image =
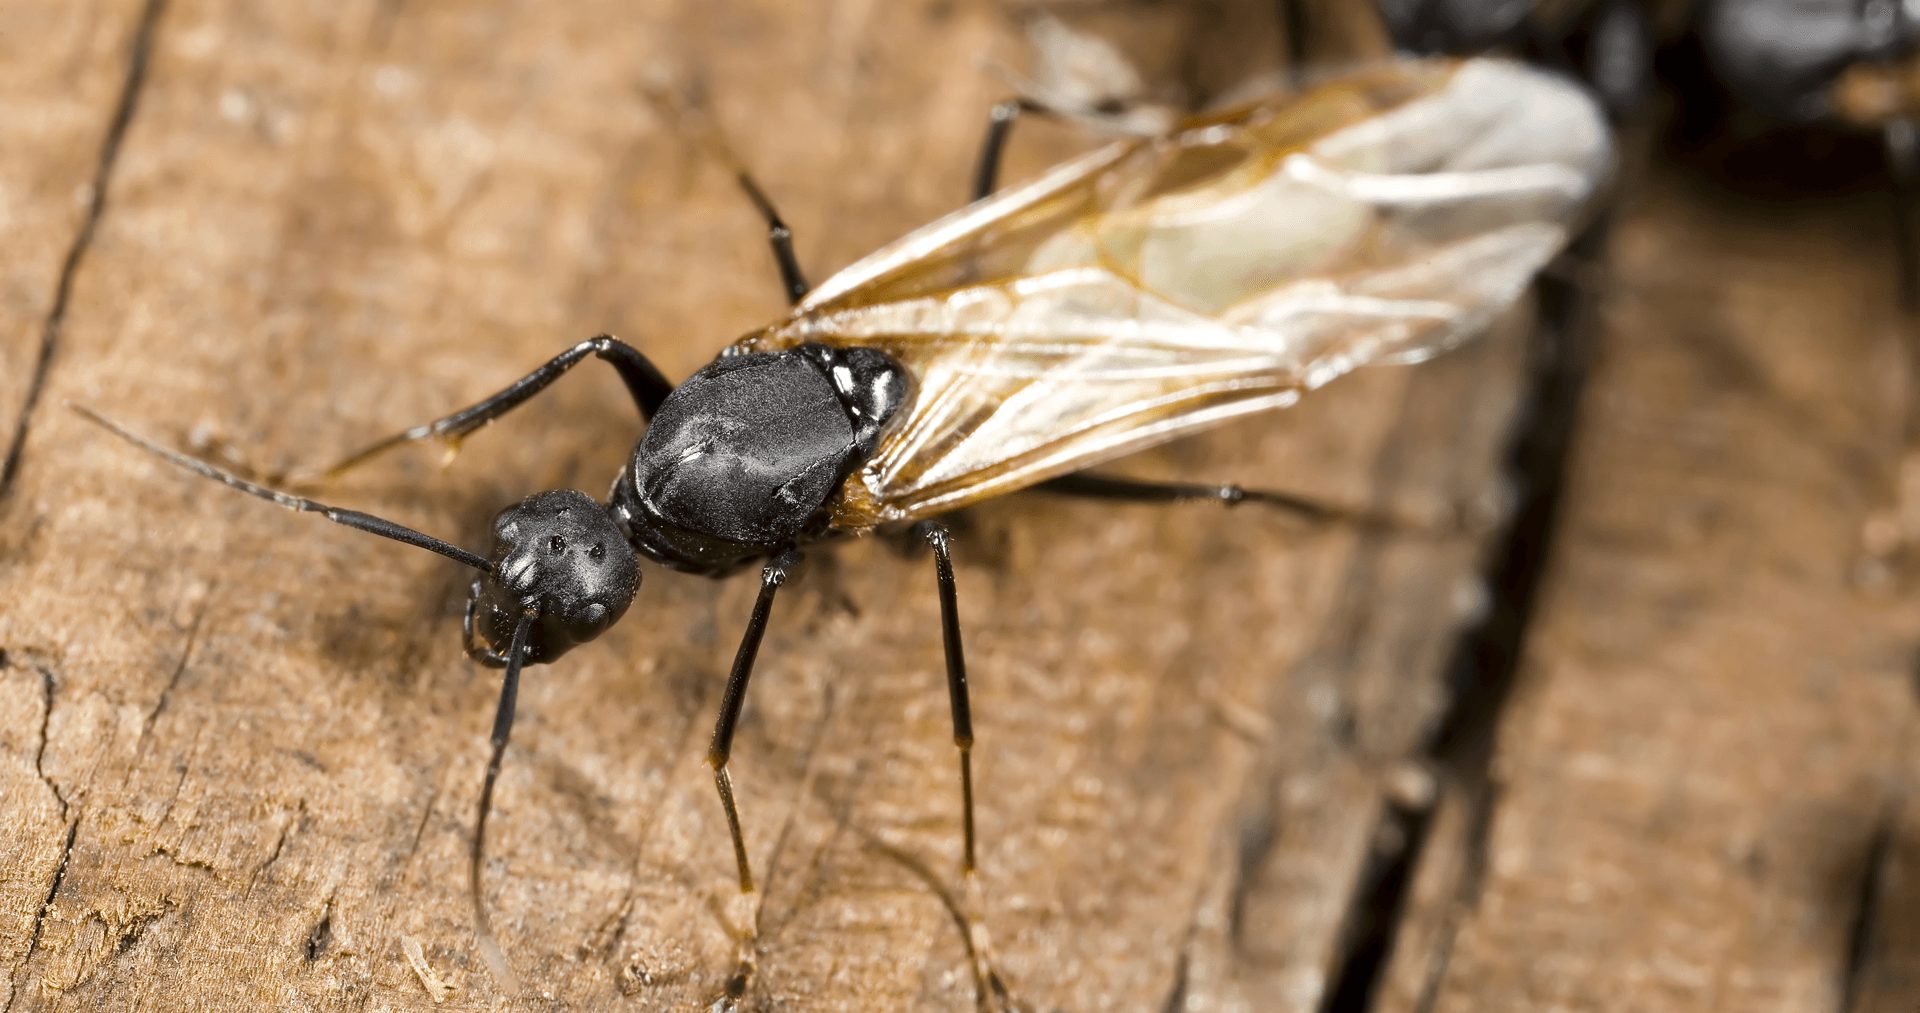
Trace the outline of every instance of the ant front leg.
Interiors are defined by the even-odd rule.
[[[736,182],[766,222],[768,240],[782,278],[782,282],[791,303],[797,304],[812,289],[803,273],[793,249],[791,229],[783,220],[771,200],[748,172],[735,162],[733,166]]]
[[[997,182],[1004,156],[1006,143],[1014,124],[1023,113],[1044,111],[1042,107],[1024,98],[1016,98],[997,103],[990,112],[988,125],[976,163],[971,200],[979,201],[993,194],[997,188]]]
[[[384,438],[352,454],[319,473],[321,479],[333,479],[363,463],[404,444],[427,439],[439,439],[455,450],[465,437],[541,393],[556,380],[591,355],[611,364],[624,382],[644,421],[650,419],[674,387],[643,353],[610,335],[601,335],[577,343],[513,383],[485,399],[440,418]]]
[[[742,923],[737,969],[727,988],[728,995],[737,1000],[744,992],[753,968],[758,915],[754,881],[728,765],[735,732],[754,664],[778,591],[803,558],[796,549],[781,553],[763,569],[761,588],[729,674],[708,755],[727,820],[737,866],[738,892],[734,913]]]
[[[781,275],[783,287],[790,303],[798,303],[811,289],[793,250],[792,231],[779,214],[774,204],[757,182],[709,115],[692,104],[672,100],[665,95],[655,94],[655,107],[665,119],[728,171],[765,222],[768,242]]]
[[[487,825],[496,783],[510,735],[515,714],[519,676],[526,659],[530,630],[537,616],[531,612],[518,617],[504,662],[504,673],[490,740],[491,752],[484,776],[473,836],[470,842],[469,884],[477,944],[483,958],[504,989],[510,994],[520,993],[522,986],[496,936],[485,904],[482,880]]]

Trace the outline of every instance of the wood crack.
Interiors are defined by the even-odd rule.
[[[0,466],[0,504],[5,502],[12,488],[34,412],[42,393],[63,332],[75,279],[106,211],[108,190],[119,153],[146,81],[153,40],[167,0],[146,0],[129,49],[123,86],[96,162],[84,216],[67,251],[57,279],[53,301],[42,324],[38,352],[12,437]]]
[[[305,799],[298,799],[294,810],[282,825],[274,845],[269,854],[250,874],[245,894],[249,897],[260,879],[280,858],[289,839],[305,818],[306,804]]]
[[[1567,470],[1595,333],[1592,301],[1581,296],[1582,283],[1546,275],[1539,281],[1540,321],[1534,340],[1534,373],[1509,451],[1508,468],[1518,495],[1514,516],[1497,540],[1485,574],[1494,599],[1483,620],[1463,633],[1445,669],[1452,695],[1418,759],[1439,771],[1443,784],[1468,794],[1470,805],[1464,878],[1455,886],[1462,907],[1470,906],[1480,888],[1497,795],[1491,778],[1497,730],[1512,693],[1558,521]],[[1377,986],[1388,969],[1420,859],[1435,823],[1433,807],[1414,808],[1386,799],[1373,837],[1376,850],[1348,906],[1347,925],[1320,1009],[1327,1013],[1361,1012],[1372,1008]],[[1569,250],[1568,257],[1597,262],[1604,252],[1607,224],[1603,219]],[[1451,954],[1436,952],[1424,993],[1434,991]],[[1450,926],[1439,938],[1444,942],[1453,938]]]
[[[49,740],[50,722],[56,687],[56,680],[51,670],[44,667],[36,667],[43,689],[43,712],[39,730],[39,739],[33,763],[36,774],[47,787],[58,805],[61,819],[66,820],[69,814],[68,802],[62,790],[45,772],[44,761]]]
[[[48,891],[34,918],[25,954],[13,971],[5,1013],[11,1013],[19,994],[21,979],[37,952],[44,933],[45,923],[65,879],[76,840],[79,822],[77,818],[68,824],[60,857]]]
[[[171,695],[180,683],[191,660],[203,620],[207,610],[206,600],[203,599],[188,627],[185,643],[178,659],[159,695],[144,721],[135,748],[135,757],[144,757],[146,742],[158,720],[169,704]]]
[[[1838,1013],[1850,1013],[1857,1007],[1866,975],[1872,964],[1875,923],[1879,908],[1879,899],[1887,865],[1891,857],[1898,804],[1889,804],[1880,816],[1867,843],[1854,909],[1847,936],[1837,1006]]]

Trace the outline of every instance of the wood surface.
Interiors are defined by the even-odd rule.
[[[1885,179],[1836,167],[1874,163],[1871,148],[1781,136],[1670,159],[1628,191],[1618,213],[1593,362],[1550,562],[1510,700],[1488,754],[1439,808],[1378,1008],[1437,1011],[1554,1009],[1911,1010],[1920,1005],[1920,881],[1916,881],[1916,615],[1912,570],[1911,410],[1914,319],[1899,313]],[[1786,187],[1779,178],[1821,163],[1835,168]]]
[[[1041,75],[1067,58],[1032,42],[1047,11],[1118,46],[1156,97],[1197,101],[1278,72],[1283,32],[1269,3],[1000,5],[975,2],[287,4],[97,1],[0,7],[0,137],[0,270],[0,437],[22,449],[0,495],[0,949],[6,1009],[435,1009],[407,948],[456,989],[438,1008],[705,1009],[732,969],[732,862],[703,747],[755,586],[650,570],[622,626],[527,679],[491,826],[487,903],[529,993],[506,997],[474,950],[464,872],[497,676],[465,661],[457,639],[467,575],[443,560],[266,506],[143,457],[63,409],[81,401],[165,441],[266,472],[306,465],[484,395],[581,336],[618,332],[680,377],[783,305],[757,220],[723,173],[660,122],[648,88],[698,89],[779,204],[816,279],[962,199],[986,108],[1007,93],[983,59]],[[1127,461],[1126,473],[1236,481],[1417,514],[1498,517],[1516,423],[1544,414],[1533,348],[1570,320],[1597,349],[1535,614],[1512,629],[1482,571],[1510,552],[1497,524],[1438,534],[1317,527],[1257,509],[1125,507],[1020,495],[957,518],[957,574],[974,689],[984,918],[1013,1001],[1030,1009],[1909,1009],[1920,990],[1920,830],[1908,671],[1916,627],[1899,534],[1908,367],[1871,188],[1786,215],[1663,176],[1630,201],[1587,310],[1517,314],[1484,340],[1418,369],[1365,371],[1298,407]],[[877,537],[822,550],[776,611],[733,756],[747,834],[764,889],[750,1009],[972,1009],[983,1000],[957,918],[959,811],[930,559]],[[604,492],[640,426],[618,383],[592,364],[469,443],[450,469],[424,450],[354,475],[325,496],[476,546],[494,510],[544,487]],[[1520,641],[1505,697],[1459,679],[1463,641],[1491,625]],[[1017,178],[1092,143],[1075,130],[1039,125],[1018,135],[1008,174]],[[1313,22],[1317,53],[1363,52],[1365,35],[1331,14]]]

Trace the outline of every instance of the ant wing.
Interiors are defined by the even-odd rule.
[[[1119,142],[917,230],[826,280],[788,318],[735,344],[734,352],[780,350],[806,342],[883,349],[911,371],[918,388],[865,465],[847,481],[832,523],[843,531],[929,516],[1066,473],[1242,415],[1284,406],[1343,373],[1368,363],[1416,361],[1456,345],[1521,295],[1535,273],[1562,247],[1613,164],[1610,135],[1594,102],[1572,84],[1513,62],[1477,60],[1393,63],[1323,83],[1300,93],[1184,122],[1164,137]]]

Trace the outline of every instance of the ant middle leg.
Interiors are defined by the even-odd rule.
[[[612,365],[625,384],[644,421],[651,419],[673,386],[642,352],[610,335],[600,335],[578,343],[491,396],[426,424],[415,426],[375,442],[343,458],[317,474],[320,480],[331,480],[360,465],[402,445],[426,439],[438,439],[455,451],[466,436],[533,398],[569,370],[592,355]]]
[[[746,629],[738,647],[724,692],[708,755],[728,825],[737,868],[738,888],[733,914],[741,923],[737,967],[726,988],[729,996],[736,999],[743,995],[753,969],[757,917],[756,889],[728,765],[736,726],[743,708],[744,698],[777,592],[802,561],[798,550],[787,550],[763,568],[762,583]]]

